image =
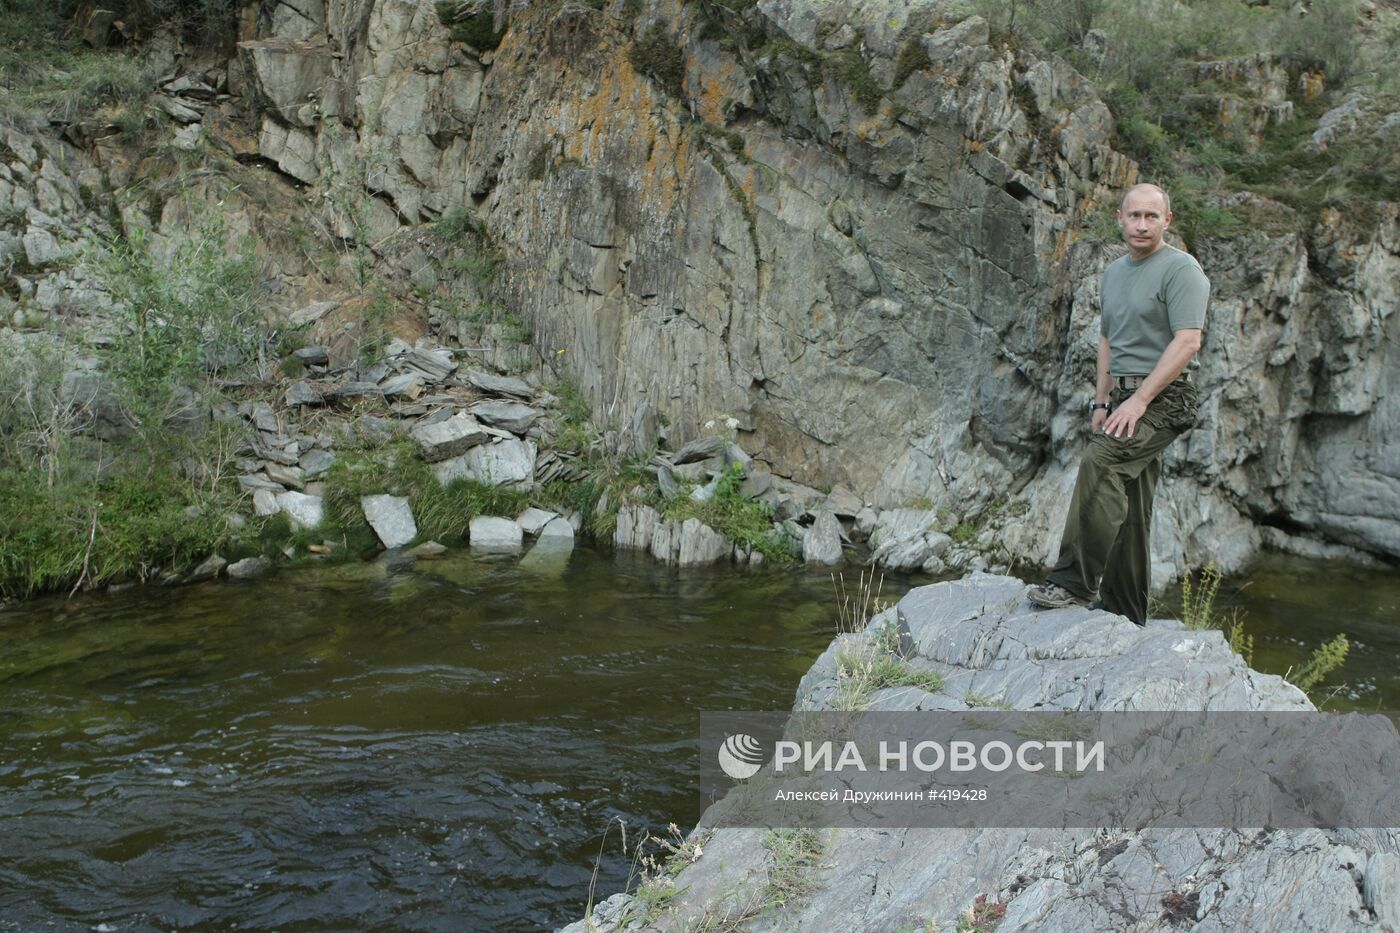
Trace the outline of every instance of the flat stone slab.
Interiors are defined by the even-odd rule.
[[[325,474],[336,461],[336,456],[329,451],[319,448],[311,448],[303,453],[300,458],[299,463],[305,477],[311,479]]]
[[[556,517],[547,523],[540,531],[540,543],[553,542],[557,543],[567,540],[571,546],[575,536],[575,531],[571,522],[563,517]]]
[[[392,549],[404,546],[417,536],[416,524],[407,498],[381,494],[362,497],[361,504],[365,517],[386,549]]]
[[[422,392],[425,384],[422,376],[415,373],[408,373],[392,376],[379,383],[379,388],[387,399],[416,399]]]
[[[320,406],[325,404],[325,400],[321,394],[304,381],[298,381],[289,386],[284,396],[285,404],[289,406]]]
[[[326,365],[329,361],[329,352],[327,347],[318,345],[299,348],[292,354],[305,365]]]
[[[534,390],[523,380],[515,377],[499,376],[476,370],[470,370],[463,373],[462,377],[471,385],[486,394],[512,396],[523,399],[531,399],[534,395]]]
[[[451,459],[488,440],[490,436],[473,417],[463,412],[459,412],[441,421],[416,424],[410,431],[410,435],[418,444],[422,458],[431,464]]]
[[[298,327],[307,325],[316,321],[339,306],[340,302],[332,300],[315,302],[307,305],[290,315],[290,321],[293,325]]]
[[[237,477],[240,487],[247,490],[267,490],[275,492],[284,491],[284,487],[280,484],[272,481],[262,474],[245,474]]]
[[[536,535],[543,528],[553,520],[558,517],[558,513],[540,509],[531,506],[514,519],[521,527],[526,535]]]
[[[523,543],[523,533],[519,525],[509,518],[478,516],[471,519],[469,523],[469,544],[472,549],[492,551],[519,552]]]
[[[281,511],[288,515],[294,527],[301,529],[314,529],[322,522],[324,515],[323,501],[321,497],[293,491],[277,493],[277,502]]]
[[[373,382],[358,381],[339,384],[325,390],[322,394],[325,401],[331,404],[348,404],[365,399],[382,398],[382,394],[377,384]]]
[[[264,463],[264,471],[269,479],[286,487],[301,489],[305,483],[305,477],[304,472],[300,467],[273,462]]]
[[[426,382],[439,382],[447,378],[458,367],[450,350],[444,348],[435,350],[411,350],[401,355],[396,362],[401,373],[421,376]]]
[[[467,410],[481,422],[498,427],[516,434],[524,434],[538,418],[540,413],[537,409],[517,401],[501,400],[487,400],[473,405]]]
[[[264,575],[272,569],[273,563],[269,558],[262,556],[256,556],[243,559],[229,565],[226,570],[228,578],[241,580],[252,579]]]

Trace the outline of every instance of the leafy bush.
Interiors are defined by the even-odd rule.
[[[205,385],[225,368],[254,358],[269,335],[263,325],[259,303],[264,291],[250,240],[237,253],[228,252],[221,215],[214,211],[195,234],[178,242],[170,256],[161,255],[147,233],[139,228],[130,238],[114,238],[90,256],[120,311],[118,326],[106,355],[106,368],[123,384],[138,420],[145,425],[163,420],[178,385]]]
[[[868,113],[873,114],[878,111],[883,95],[883,90],[875,80],[864,57],[857,50],[848,50],[828,56],[823,61],[824,73],[845,83]]]
[[[1332,639],[1319,646],[1299,668],[1295,673],[1290,669],[1285,678],[1310,696],[1314,696],[1314,691],[1328,675],[1342,666],[1348,656],[1350,645],[1345,634],[1339,634]]]
[[[466,274],[480,286],[484,286],[494,280],[504,260],[504,255],[481,219],[468,208],[460,207],[447,211],[432,227],[437,237],[454,248],[454,252],[443,262],[448,268]]]
[[[686,71],[685,54],[676,41],[659,23],[654,23],[641,38],[634,43],[628,53],[629,62],[638,73],[651,77],[670,96],[679,98],[684,96],[684,84]]]
[[[913,37],[906,41],[900,50],[896,63],[896,67],[893,82],[896,88],[902,85],[913,73],[933,66],[927,52],[919,38]]]
[[[699,502],[686,495],[676,496],[665,509],[666,518],[674,522],[682,522],[690,518],[697,518],[736,543],[763,554],[766,558],[782,562],[790,562],[797,559],[796,549],[790,540],[773,528],[773,509],[766,503],[746,498],[741,491],[745,475],[742,465],[731,462],[720,475],[713,495],[708,501]]]
[[[1214,562],[1201,570],[1195,581],[1188,574],[1182,581],[1182,601],[1181,618],[1186,628],[1194,630],[1218,629],[1223,632],[1232,650],[1240,654],[1247,664],[1253,664],[1254,638],[1245,632],[1242,618],[1237,610],[1227,614],[1219,611],[1215,603],[1223,576]],[[1349,642],[1345,634],[1339,634],[1314,650],[1309,657],[1296,671],[1292,667],[1282,676],[1317,701],[1315,690],[1327,676],[1343,665],[1349,652]]]
[[[464,42],[479,51],[489,51],[498,47],[508,27],[504,22],[499,30],[495,26],[495,18],[489,4],[462,2],[455,0],[439,0],[435,5],[435,10],[441,23],[450,28],[450,36],[453,41]]]
[[[35,372],[29,359],[0,368],[0,393],[6,404],[0,407],[0,595],[11,597],[132,577],[145,577],[156,567],[181,571],[237,537],[224,518],[234,507],[237,496],[231,474],[233,439],[224,425],[213,425],[191,437],[172,431],[150,438],[138,451],[74,436],[83,421],[81,412],[60,391],[67,363],[60,358],[54,368]]]

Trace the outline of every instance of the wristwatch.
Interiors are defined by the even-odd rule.
[[[1089,406],[1089,410],[1091,414],[1096,411],[1100,410],[1109,411],[1111,406],[1107,403],[1090,401]]]

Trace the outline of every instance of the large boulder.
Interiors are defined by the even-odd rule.
[[[664,884],[678,894],[637,925],[642,905],[630,895],[614,895],[563,933],[610,933],[691,928],[717,918],[744,918],[744,930],[811,930],[990,929],[1027,931],[1114,930],[1381,930],[1383,918],[1400,917],[1400,833],[1394,830],[1242,829],[909,828],[819,830],[807,843],[806,869],[782,858],[797,837],[760,829],[723,829],[691,833],[690,857]],[[1304,695],[1279,677],[1253,672],[1216,631],[1187,631],[1176,621],[1154,620],[1145,629],[1105,612],[1082,609],[1035,611],[1024,598],[1025,584],[1011,578],[978,575],[911,591],[862,632],[838,636],[798,685],[795,709],[832,710],[850,686],[843,659],[879,648],[886,624],[899,633],[899,663],[912,671],[942,675],[943,685],[933,691],[896,686],[873,691],[867,708],[892,712],[997,708],[1093,711],[1145,710],[1306,712],[1313,708]],[[786,900],[782,912],[764,911],[776,871],[799,881],[803,894]]]

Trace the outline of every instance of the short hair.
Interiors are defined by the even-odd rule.
[[[1124,193],[1120,203],[1119,210],[1121,211],[1129,195],[1139,190],[1146,189],[1157,192],[1163,199],[1166,214],[1172,214],[1170,197],[1166,191],[1158,185],[1150,183],[1139,183],[1129,187]]]

